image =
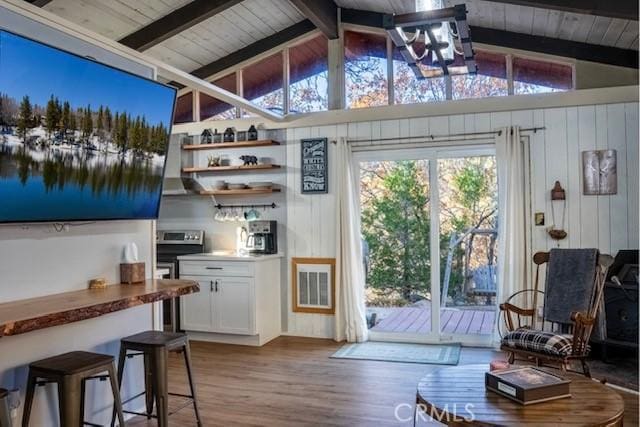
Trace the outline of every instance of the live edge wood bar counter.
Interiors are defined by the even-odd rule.
[[[186,280],[148,280],[143,283],[130,285],[126,284],[110,285],[103,289],[86,289],[9,302],[0,304],[0,337],[21,334],[37,330],[93,318],[134,307],[200,291],[197,282]]]

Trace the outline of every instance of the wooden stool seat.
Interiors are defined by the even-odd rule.
[[[42,372],[47,372],[59,375],[71,375],[89,370],[105,367],[114,362],[114,356],[81,351],[75,351],[51,357],[34,362],[29,365],[29,369],[35,369]]]
[[[144,379],[145,388],[143,392],[133,396],[123,402],[125,404],[141,396],[145,396],[146,413],[142,413],[124,410],[125,413],[145,416],[149,419],[156,418],[160,427],[168,427],[168,418],[171,414],[168,407],[168,400],[170,395],[188,399],[178,410],[190,404],[193,406],[198,426],[202,426],[198,407],[191,366],[189,341],[186,333],[174,333],[158,331],[146,331],[122,339],[118,364],[118,381],[121,386],[126,359],[137,356],[143,356],[145,374]],[[190,395],[172,393],[168,392],[168,353],[172,351],[182,352],[184,357],[191,393]],[[154,403],[156,408],[156,415],[153,414]],[[115,420],[115,411],[112,420],[112,427]]]
[[[114,400],[114,406],[120,425],[124,427],[124,419],[116,376],[113,356],[83,351],[74,351],[33,362],[29,366],[28,381],[22,423],[23,427],[28,427],[36,385],[43,385],[47,383],[57,383],[60,420],[60,426],[81,426],[85,424],[96,425],[84,421],[85,384],[87,380],[99,379],[104,380],[109,379]]]
[[[167,347],[170,352],[170,350],[184,346],[188,341],[187,335],[184,333],[173,333],[157,331],[146,331],[144,332],[127,337],[121,340],[121,344],[132,350],[143,350],[147,347]]]

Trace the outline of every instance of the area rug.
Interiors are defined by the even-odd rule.
[[[410,363],[432,364],[443,365],[458,365],[460,354],[460,344],[435,345],[427,344],[415,344],[380,342],[366,342],[364,343],[346,344],[333,354],[330,358],[336,358],[383,361]]]

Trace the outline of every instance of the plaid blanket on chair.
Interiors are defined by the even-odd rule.
[[[507,334],[502,340],[502,344],[508,347],[540,353],[550,354],[548,355],[563,357],[569,355],[572,351],[572,347],[573,343],[571,335],[559,335],[549,332],[534,330],[527,328],[520,328]]]

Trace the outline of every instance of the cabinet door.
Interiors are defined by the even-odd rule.
[[[186,295],[180,297],[181,318],[181,328],[188,331],[211,331],[213,327],[212,292],[211,292],[213,280],[208,278],[184,277],[183,278],[197,281],[200,286],[200,291],[196,293]]]
[[[249,278],[235,277],[219,277],[214,281],[213,304],[214,320],[213,318],[215,332],[248,335],[255,335],[254,300],[253,283],[253,279]]]

